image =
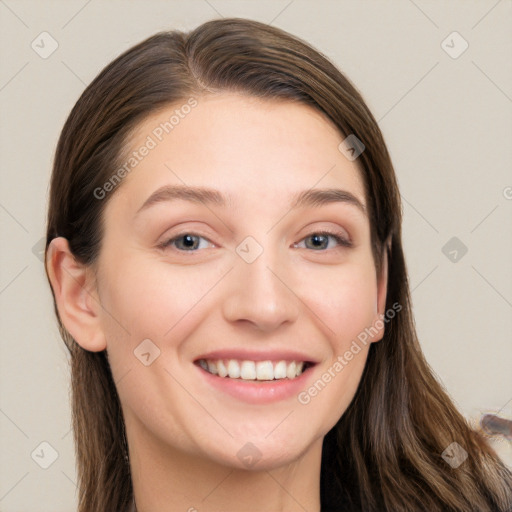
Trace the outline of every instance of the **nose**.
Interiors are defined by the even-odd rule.
[[[270,258],[269,251],[265,251],[251,264],[238,257],[233,271],[229,273],[229,285],[226,291],[226,297],[223,303],[223,315],[227,322],[251,325],[256,329],[267,333],[278,328],[283,324],[291,324],[297,320],[300,309],[300,300],[293,290],[293,279],[289,272],[284,271],[285,265],[279,266],[275,258]]]

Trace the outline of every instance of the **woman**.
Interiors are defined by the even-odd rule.
[[[506,511],[512,506],[512,475],[481,435],[472,430],[434,377],[420,350],[415,331],[401,237],[401,205],[395,174],[381,132],[359,93],[325,57],[298,39],[278,29],[250,20],[226,19],[207,22],[191,32],[160,33],[131,48],[107,66],[82,94],[65,124],[56,150],[49,203],[46,264],[62,336],[71,354],[73,419],[78,471],[80,512],[123,510],[156,511]]]

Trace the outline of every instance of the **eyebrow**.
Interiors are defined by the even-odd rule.
[[[225,196],[217,190],[205,187],[194,187],[182,185],[168,185],[160,188],[150,195],[136,213],[136,215],[154,205],[159,203],[177,200],[183,200],[198,204],[211,205],[222,207],[233,204],[230,196]],[[290,208],[291,210],[303,207],[312,207],[325,205],[333,203],[345,203],[356,207],[362,213],[366,216],[367,214],[365,205],[354,195],[350,192],[345,190],[333,188],[325,188],[321,189],[313,189],[305,190],[292,197]]]

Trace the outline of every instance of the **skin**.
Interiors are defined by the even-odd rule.
[[[322,437],[334,426],[352,400],[364,369],[370,342],[307,404],[300,403],[296,396],[272,404],[249,404],[212,388],[199,375],[192,362],[201,354],[221,348],[298,349],[318,361],[307,380],[306,390],[344,354],[358,334],[375,323],[384,312],[387,282],[387,261],[378,282],[370,244],[369,218],[351,204],[339,203],[290,210],[290,198],[295,193],[312,188],[336,187],[349,191],[365,205],[364,187],[356,161],[350,161],[337,149],[343,137],[324,115],[304,104],[265,100],[229,93],[198,98],[198,105],[143,159],[109,198],[104,215],[105,231],[99,258],[93,267],[83,267],[72,258],[65,238],[54,239],[48,253],[48,268],[61,319],[80,346],[90,351],[107,350],[125,418],[136,504],[139,511],[319,511]],[[226,208],[180,200],[161,202],[135,215],[143,203],[159,186],[182,185],[212,187],[233,198]],[[133,151],[143,145],[148,135],[178,107],[174,105],[143,121],[129,142]],[[338,231],[352,240],[353,247],[338,246],[333,238],[326,248],[312,249],[311,236],[325,229]],[[196,234],[206,238],[193,254],[172,246],[158,249],[158,243],[186,234]],[[234,250],[249,235],[263,247],[263,253],[249,265]],[[148,337],[160,350],[160,356],[147,367],[133,355],[137,346]],[[249,442],[256,446],[262,457],[250,468],[236,454]],[[385,331],[382,327],[368,342],[380,341]]]

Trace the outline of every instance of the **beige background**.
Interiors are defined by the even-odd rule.
[[[428,360],[466,417],[477,418],[483,411],[495,411],[512,420],[512,333],[512,143],[512,1],[488,1],[233,1],[211,0],[175,1],[28,1],[0,0],[0,39],[1,173],[0,218],[3,249],[0,264],[1,363],[0,383],[0,511],[74,511],[76,478],[68,401],[67,354],[56,327],[51,298],[37,250],[44,231],[47,189],[55,143],[66,117],[82,90],[106,64],[128,47],[159,30],[192,29],[204,21],[221,16],[240,16],[271,23],[307,40],[333,60],[359,88],[378,120],[393,158],[403,196],[404,212],[404,239],[418,333]],[[45,30],[59,43],[56,51],[44,60],[30,45]],[[456,30],[470,46],[455,59],[444,50],[441,43]],[[457,262],[450,261],[441,249],[455,236],[469,249]],[[511,443],[502,439],[493,443],[508,464],[512,465]],[[463,47],[453,34],[444,45],[453,56]],[[53,448],[59,456],[47,470],[39,466],[52,455]]]

